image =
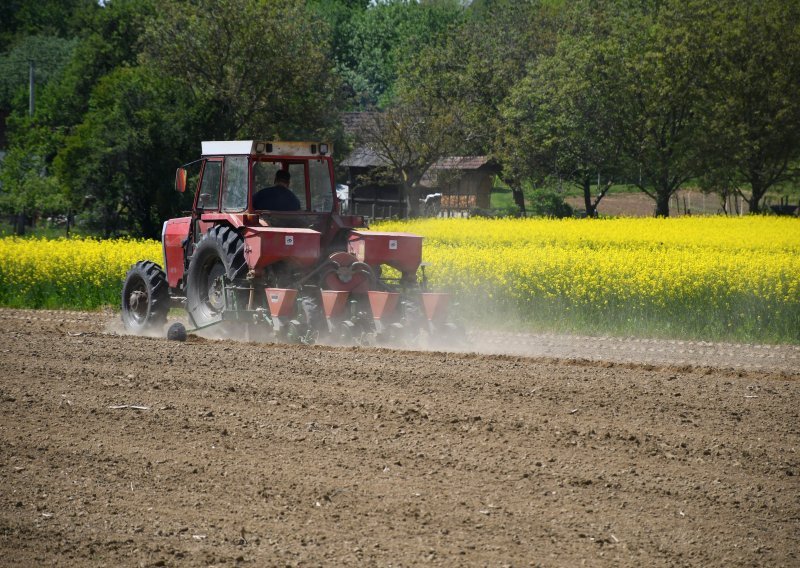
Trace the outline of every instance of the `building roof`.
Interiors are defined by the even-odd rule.
[[[390,164],[386,159],[378,155],[371,149],[367,147],[359,147],[354,149],[346,159],[342,161],[340,165],[346,167],[354,167],[361,168],[386,166]]]
[[[429,188],[437,187],[439,183],[438,177],[438,173],[446,171],[454,172],[459,171],[463,172],[480,170],[484,168],[491,173],[498,173],[499,169],[497,165],[490,157],[484,156],[471,156],[463,157],[456,156],[442,158],[433,164],[425,173],[420,181],[421,186]]]
[[[468,156],[464,157],[454,156],[440,159],[431,166],[431,169],[436,170],[477,170],[491,162],[491,158],[487,156]]]

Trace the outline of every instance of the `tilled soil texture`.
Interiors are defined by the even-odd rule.
[[[258,344],[190,338],[186,343],[105,333],[109,314],[0,310],[0,565],[119,566],[318,566],[362,565],[531,566],[800,566],[800,372],[789,369],[745,369],[528,358],[511,356]]]

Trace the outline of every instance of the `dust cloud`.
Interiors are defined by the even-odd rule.
[[[491,327],[472,328],[450,335],[432,335],[427,333],[395,338],[366,337],[347,343],[317,338],[313,344],[335,348],[379,348],[405,351],[462,353],[491,356],[500,355],[529,358],[583,361],[592,364],[625,364],[679,367],[707,367],[769,371],[795,375],[800,373],[800,345],[768,345],[640,338],[512,331]],[[163,327],[140,335],[166,340],[168,326],[177,321],[183,323],[189,333],[189,340],[230,341],[249,343],[279,343],[267,326],[247,326],[231,324],[221,324],[193,332],[186,317],[171,317]],[[118,315],[109,318],[104,327],[106,333],[121,335],[137,335],[126,332]]]

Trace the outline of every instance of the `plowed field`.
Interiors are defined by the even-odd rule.
[[[539,356],[415,352],[384,349],[259,344],[191,338],[185,343],[110,333],[113,314],[0,310],[0,565],[119,566],[363,566],[800,566],[800,375],[795,348],[580,338],[545,336],[486,336],[479,348]]]

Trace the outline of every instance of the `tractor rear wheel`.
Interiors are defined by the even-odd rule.
[[[169,294],[166,276],[160,266],[150,261],[139,261],[127,272],[122,291],[122,311],[121,315],[124,326],[127,330],[138,333],[152,330],[164,325],[166,321],[169,308]]]
[[[222,321],[223,312],[234,308],[226,297],[225,286],[242,283],[248,271],[248,267],[244,255],[244,242],[241,236],[232,229],[224,225],[210,228],[198,245],[190,261],[186,277],[187,309],[196,327],[204,327]],[[234,294],[240,300],[243,294]],[[237,306],[240,310],[244,306]]]

